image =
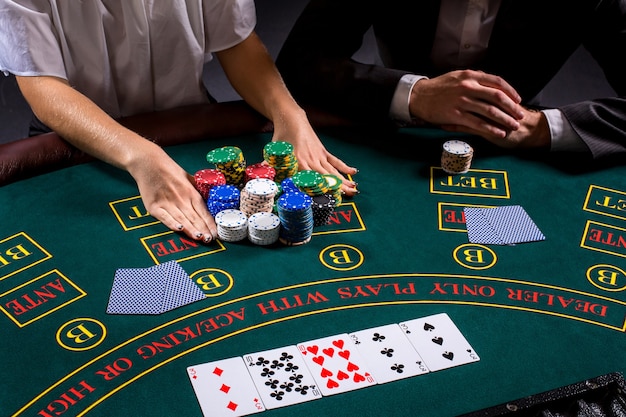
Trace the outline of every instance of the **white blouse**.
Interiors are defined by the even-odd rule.
[[[211,53],[229,48],[241,42],[251,34],[256,24],[256,14],[253,0],[0,0],[0,71],[20,76],[52,76],[65,79],[76,89],[88,97],[113,117],[118,117],[209,101],[201,79],[204,64],[212,59]]]

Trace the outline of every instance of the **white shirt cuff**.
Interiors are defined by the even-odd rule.
[[[390,108],[389,114],[392,119],[400,122],[411,123],[412,119],[410,114],[409,107],[410,94],[415,83],[420,80],[428,77],[411,74],[406,74],[400,79],[393,96]]]
[[[551,151],[556,152],[568,151],[573,152],[588,152],[589,149],[580,136],[576,133],[567,119],[560,110],[556,109],[541,110],[546,117],[549,126],[551,137]]]

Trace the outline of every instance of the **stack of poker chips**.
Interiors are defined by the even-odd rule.
[[[276,206],[281,225],[279,236],[280,242],[286,245],[302,245],[310,242],[312,235],[314,225],[312,209],[312,198],[305,193],[296,191],[284,192],[278,200]]]
[[[240,196],[240,192],[238,188],[232,185],[227,184],[225,185],[219,185],[215,186],[210,189],[207,201],[207,207],[209,211],[214,217],[223,210],[232,209],[239,209]]]
[[[266,162],[275,169],[276,174],[274,180],[281,183],[286,178],[291,177],[298,172],[298,163],[294,153],[293,145],[287,142],[281,141],[274,142],[270,142],[265,145],[263,151],[263,157]]]
[[[333,212],[337,202],[328,185],[328,182],[325,176],[313,170],[304,170],[299,172],[292,177],[293,183],[303,192],[312,197],[313,202],[312,206],[314,221],[314,226],[319,226],[327,224],[329,217]]]
[[[281,224],[280,219],[276,214],[268,212],[257,212],[248,217],[248,240],[254,244],[259,245],[269,245],[278,241],[280,232]]]
[[[302,192],[301,191],[295,184],[292,177],[288,177],[281,181],[281,186],[283,194],[284,193],[292,191],[298,192]]]
[[[272,212],[274,207],[274,199],[277,192],[278,188],[275,182],[269,179],[263,178],[249,180],[241,191],[240,198],[239,209],[249,217],[254,213],[263,212]]]
[[[219,237],[222,241],[231,242],[237,242],[246,239],[248,235],[248,218],[242,211],[235,209],[225,209],[215,215],[215,220]]]
[[[342,203],[342,196],[341,192],[342,180],[338,176],[331,174],[323,174],[327,184],[328,192],[334,198],[335,202],[335,207]]]
[[[301,170],[291,177],[293,182],[302,192],[304,192],[310,196],[314,196],[324,194],[329,191],[327,182],[323,175],[313,170]]]
[[[267,179],[274,180],[276,173],[275,168],[264,163],[255,163],[257,164],[247,165],[245,172],[245,181],[247,182],[253,179],[263,178]]]
[[[240,148],[233,146],[223,146],[225,147],[216,148],[212,150],[207,154],[206,158],[208,162],[214,164],[217,169],[225,176],[227,184],[239,186],[244,183],[245,177],[246,163],[242,152]]]
[[[336,204],[334,198],[329,194],[320,194],[312,197],[312,209],[314,220],[314,227],[322,226],[328,224],[329,219],[334,211]]]
[[[459,140],[448,140],[443,145],[443,150],[441,160],[442,169],[449,174],[462,174],[468,172],[470,168],[473,155],[473,148],[468,144]]]
[[[209,192],[212,187],[219,185],[226,185],[226,180],[222,172],[216,169],[204,169],[197,171],[194,175],[195,184],[196,188],[200,193],[205,201],[208,200]]]

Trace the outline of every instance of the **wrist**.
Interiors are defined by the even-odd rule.
[[[542,112],[534,110],[529,110],[523,123],[527,125],[530,140],[529,145],[536,148],[543,148],[550,149],[551,135],[549,125],[546,117]]]
[[[409,113],[412,121],[417,124],[423,124],[427,123],[427,116],[426,112],[422,108],[424,103],[423,96],[423,88],[425,85],[424,80],[428,81],[428,78],[424,77],[416,81],[413,85],[410,92],[409,97]]]

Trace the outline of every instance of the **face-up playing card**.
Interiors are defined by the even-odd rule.
[[[400,323],[399,326],[424,360],[430,371],[436,371],[478,361],[480,358],[457,327],[446,313],[441,313]]]
[[[385,383],[430,372],[421,357],[396,323],[354,332],[349,335],[364,358],[368,366],[378,383]]]
[[[324,396],[328,396],[357,389],[376,384],[375,380],[368,368],[363,358],[350,338],[347,334],[340,334],[298,344],[297,347]]]
[[[322,395],[296,346],[288,346],[280,348],[248,354],[243,357],[252,378],[267,409],[272,409],[300,403],[320,398]]]
[[[265,407],[248,372],[246,365],[240,356],[188,367],[187,371],[200,406],[205,417],[242,416],[264,411]]]

